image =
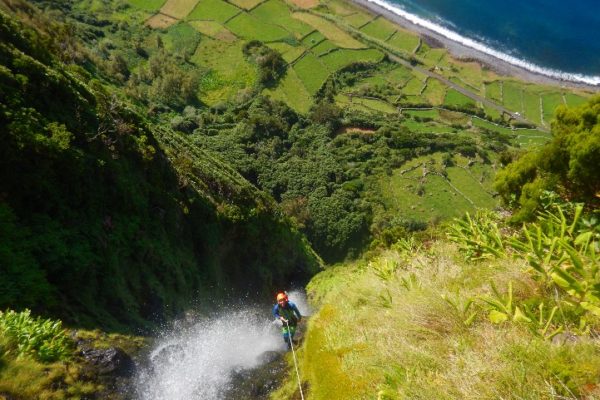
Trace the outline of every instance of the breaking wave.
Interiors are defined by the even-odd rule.
[[[463,36],[442,26],[422,18],[381,0],[367,0],[409,21],[414,24],[434,32],[446,38],[465,46],[489,55],[513,65],[541,75],[560,80],[587,84],[590,85],[600,85],[600,76],[593,76],[574,73],[570,73],[542,67],[540,66],[491,48],[478,41]]]

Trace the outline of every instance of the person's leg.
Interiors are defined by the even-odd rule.
[[[291,349],[291,341],[293,334],[291,333],[291,329],[288,329],[288,327],[286,325],[282,330],[283,339],[287,346],[288,350]]]

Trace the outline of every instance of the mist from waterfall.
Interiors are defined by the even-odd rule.
[[[222,399],[235,383],[232,378],[237,372],[258,367],[263,362],[265,352],[285,352],[286,346],[282,339],[279,324],[274,321],[269,306],[246,306],[241,304],[235,307],[226,307],[213,316],[187,324],[173,324],[176,326],[161,334],[157,344],[150,354],[148,365],[141,369],[136,380],[136,388],[137,398],[141,400],[212,400]],[[289,294],[290,300],[295,302],[303,314],[308,315],[309,311],[304,293],[300,291],[294,291]]]

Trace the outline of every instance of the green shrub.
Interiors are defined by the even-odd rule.
[[[44,319],[40,317],[32,317],[29,309],[22,312],[17,312],[10,310],[4,312],[0,311],[0,334],[6,338],[8,343],[7,347],[16,349],[19,357],[24,356],[32,356],[42,362],[50,362],[69,359],[71,354],[72,341],[67,336],[60,320]]]

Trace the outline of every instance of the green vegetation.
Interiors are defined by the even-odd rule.
[[[396,32],[396,28],[393,24],[386,20],[382,18],[377,18],[359,29],[366,34],[372,36],[380,40],[385,41],[389,38]]]
[[[156,11],[160,9],[162,5],[167,1],[164,0],[127,0],[127,2],[137,7],[146,11]]]
[[[241,37],[248,40],[258,40],[263,42],[267,42],[283,40],[289,37],[291,34],[281,27],[279,26],[263,22],[254,17],[250,14],[245,13],[241,13],[234,18],[228,21],[226,25],[232,32]]]
[[[71,348],[73,345],[63,329],[61,321],[56,321],[48,319],[45,320],[39,317],[32,318],[29,309],[19,313],[9,310],[5,312],[0,311],[0,335],[2,339],[4,350],[6,353],[14,351],[18,357],[25,356],[32,356],[42,362],[51,362],[61,360],[67,360],[71,355]]]
[[[311,53],[307,53],[297,61],[296,61],[293,67],[296,73],[310,94],[313,94],[317,92],[325,82],[329,75],[327,68],[323,64],[320,58],[315,56]]]
[[[286,67],[286,63],[279,52],[271,48],[266,46],[262,42],[254,40],[249,42],[244,45],[242,50],[244,55],[253,63],[257,65],[258,71],[258,82],[263,85],[276,85],[277,81],[285,74]]]
[[[230,19],[241,11],[239,9],[222,0],[200,0],[192,12],[187,15],[186,20],[212,20],[223,23]]]
[[[600,106],[600,99],[596,97],[588,103],[579,107],[568,109],[564,107],[558,107],[552,132],[552,140],[537,151],[525,154],[515,162],[511,164],[497,176],[496,187],[505,203],[521,208],[515,216],[516,219],[530,219],[541,206],[539,199],[544,190],[555,190],[564,198],[585,202],[591,205],[597,205],[598,199],[597,194],[600,190],[600,183],[596,169],[600,146],[597,132],[599,124]]]
[[[290,10],[286,4],[280,0],[268,0],[252,10],[251,14],[253,15],[262,21],[282,27],[288,31],[297,38],[301,38],[310,33],[313,29],[312,27],[292,17]]]
[[[591,334],[600,322],[596,310],[589,303],[576,301],[576,312],[571,304],[582,296],[557,274],[549,287],[536,270],[522,267],[525,259],[534,267],[540,257],[560,263],[560,250],[548,256],[534,242],[530,248],[526,236],[506,237],[506,227],[490,212],[456,222],[450,231],[453,244],[433,233],[397,240],[388,250],[369,254],[354,263],[329,268],[312,279],[308,287],[310,298],[320,309],[310,320],[304,344],[298,353],[302,381],[306,383],[309,398],[326,398],[330,397],[395,399],[410,398],[449,398],[472,399],[502,397],[544,398],[554,396],[581,398],[598,396],[599,353]],[[584,230],[580,233],[589,239],[582,241],[569,233],[559,239],[560,225],[575,226],[574,232],[584,225],[554,213],[526,228],[534,231],[541,228],[548,237],[539,238],[549,243],[563,240],[579,243],[573,257],[597,253],[597,249]],[[566,269],[554,269],[576,275],[583,287],[592,288],[598,281],[598,276],[580,280],[594,270],[594,258],[584,258],[581,269],[569,270],[570,258],[561,257]],[[275,394],[281,398],[294,398],[296,389],[291,381]],[[522,249],[508,256],[511,241],[522,244]],[[557,216],[559,227],[546,225],[555,221]]]
[[[191,300],[209,296],[213,285],[254,287],[270,291],[268,282],[286,281],[286,273],[315,270],[318,261],[294,226],[277,209],[275,203],[228,166],[210,154],[191,146],[181,134],[142,118],[135,107],[110,94],[109,90],[120,93],[118,80],[112,85],[75,64],[60,64],[52,51],[81,51],[78,56],[88,64],[95,59],[80,48],[65,49],[51,40],[63,42],[65,38],[43,31],[60,32],[60,26],[48,25],[43,18],[35,19],[39,31],[22,26],[2,11],[0,15],[0,29],[5,40],[0,48],[3,101],[0,110],[3,134],[1,179],[3,183],[3,194],[0,200],[0,307],[30,308],[37,313],[62,317],[69,324],[125,330],[149,327],[158,320],[178,313]],[[195,100],[195,93],[184,93],[186,70],[163,62],[163,48],[149,58],[148,65],[130,76],[139,75],[140,85],[130,89],[140,91],[145,73],[154,76],[147,100],[175,106]],[[248,274],[257,277],[254,283],[248,280]],[[235,248],[223,245],[235,240]],[[269,260],[255,254],[270,254]],[[111,68],[101,62],[97,68]]]

